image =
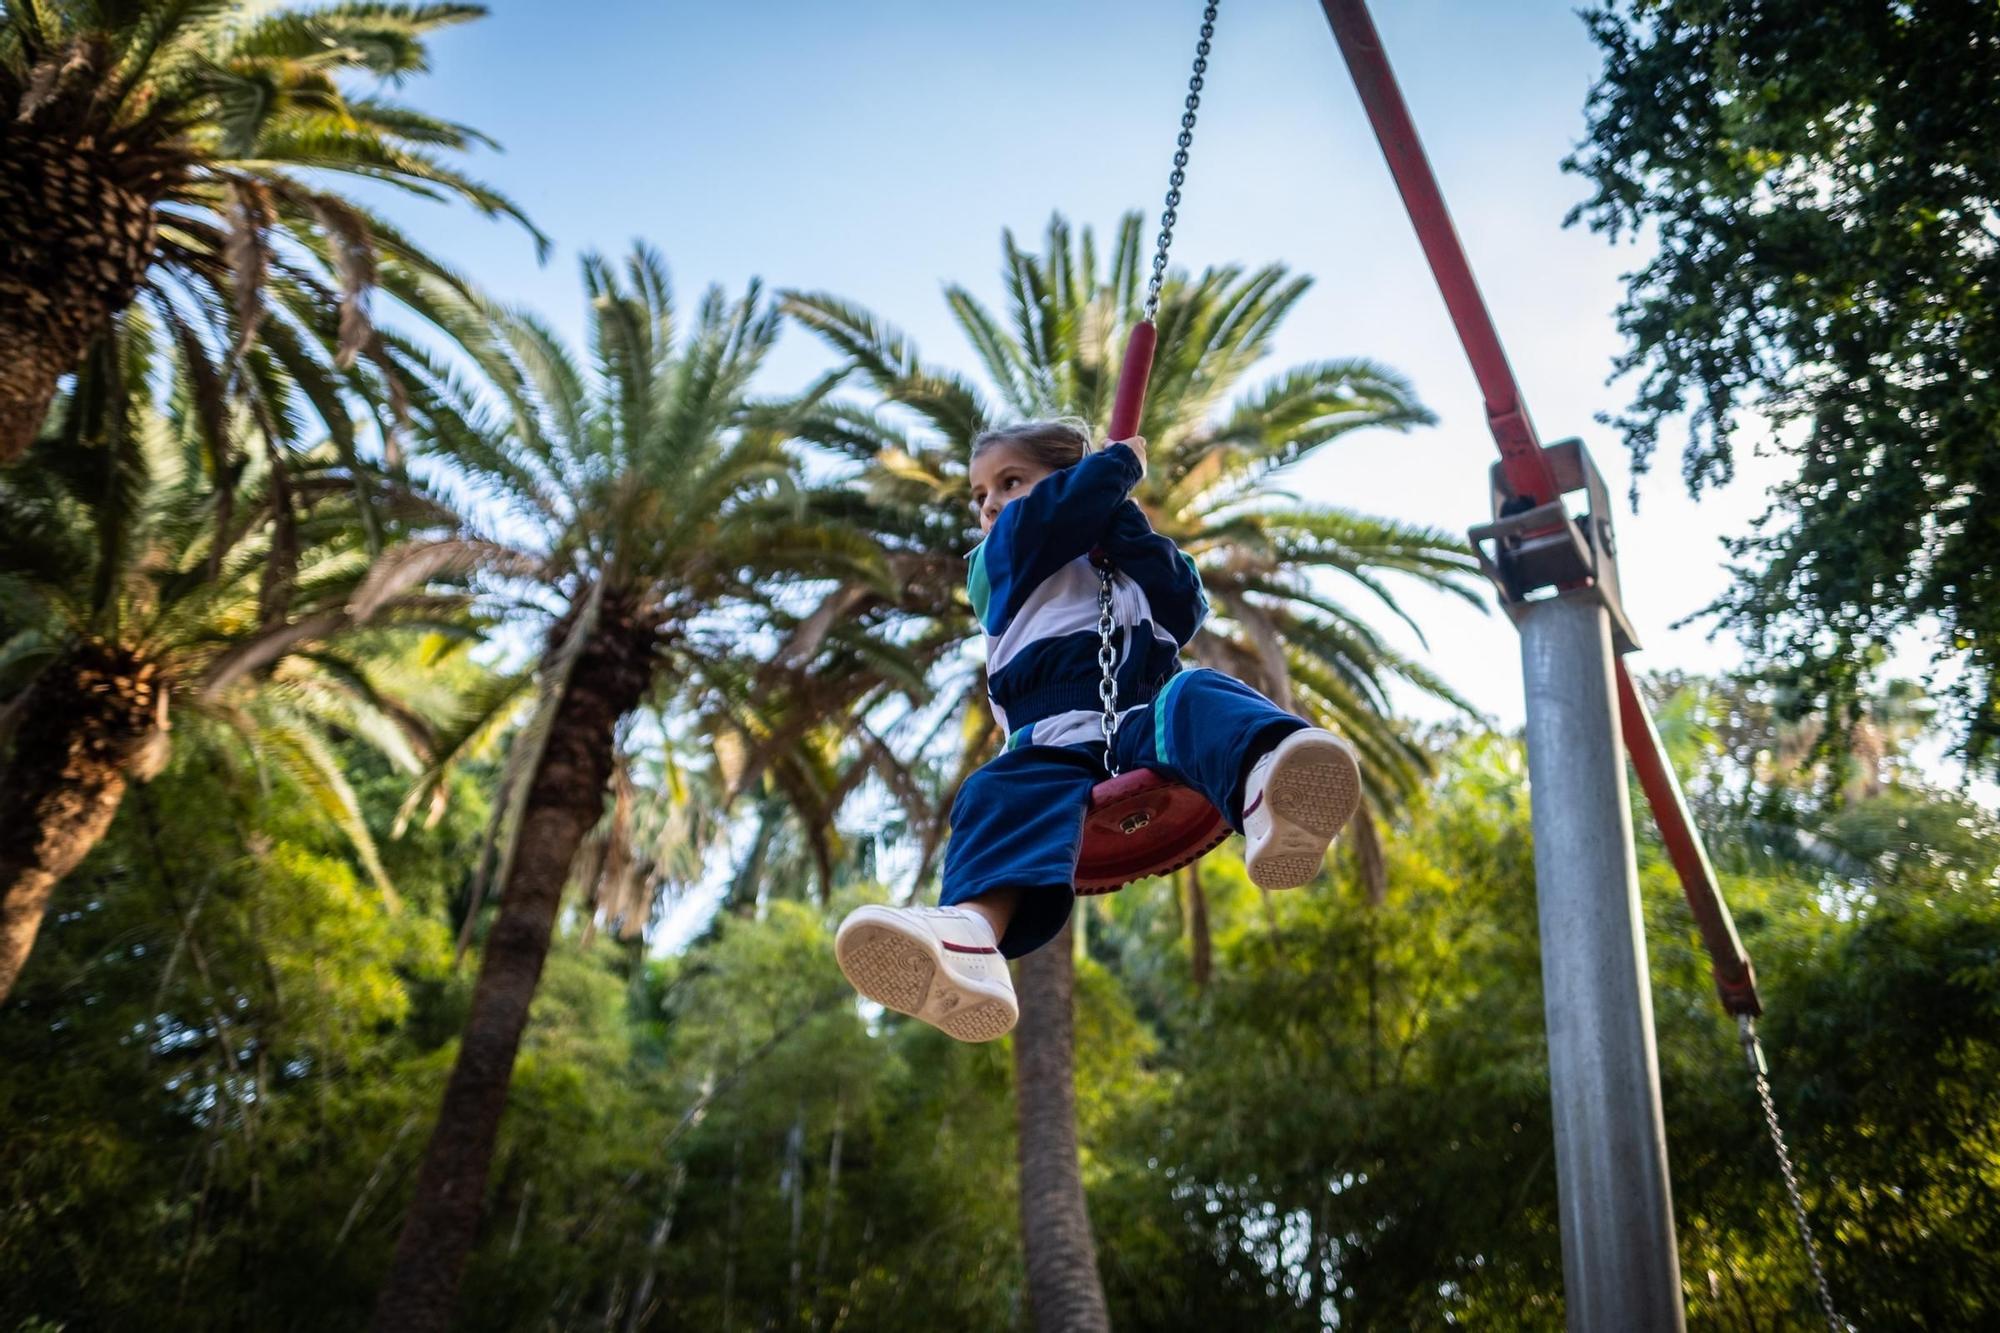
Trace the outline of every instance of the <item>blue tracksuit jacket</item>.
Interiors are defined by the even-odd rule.
[[[1088,556],[1095,549],[1103,549],[1114,565],[1113,606],[1120,711],[1147,702],[1178,668],[1178,653],[1205,620],[1209,608],[1193,562],[1152,529],[1129,493],[1142,474],[1134,451],[1118,443],[1040,481],[1027,495],[1003,508],[988,537],[969,557],[969,593],[986,637],[989,700],[1012,749],[1022,744],[1063,744],[1099,734],[1098,575]]]

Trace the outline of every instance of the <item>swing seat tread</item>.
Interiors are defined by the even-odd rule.
[[[1167,874],[1195,861],[1225,840],[1232,831],[1220,812],[1200,794],[1143,767],[1096,784],[1085,822],[1083,840],[1074,882],[1076,893],[1085,896],[1112,892],[1135,880]]]

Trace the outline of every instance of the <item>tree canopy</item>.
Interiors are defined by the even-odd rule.
[[[1153,884],[1098,901],[1077,978],[1078,1132],[1114,1326],[1166,1330],[1561,1326],[1560,1268],[1523,758],[1515,740],[1468,732],[1386,834],[1390,891],[1376,906],[1354,873],[1307,892],[1262,896],[1226,854],[1208,865],[1216,976],[1198,991],[1174,896]],[[351,1329],[366,1318],[470,995],[470,972],[451,968],[447,908],[477,847],[491,771],[458,774],[442,821],[381,845],[407,910],[384,912],[339,834],[304,816],[290,786],[229,783],[190,749],[136,798],[95,854],[0,1022],[0,1327],[154,1328],[163,1316],[210,1329]],[[678,956],[644,959],[571,917],[551,954],[520,1061],[460,1317],[463,1328],[626,1327],[1026,1328],[1014,1194],[1010,1061],[998,1046],[960,1046],[924,1025],[860,1014],[827,961],[833,923],[883,886],[855,877],[827,905],[772,901]],[[1717,819],[1717,867],[1764,983],[1774,1084],[1843,1313],[1865,1327],[1973,1329],[2000,1314],[1993,1082],[2000,1024],[2000,834],[1989,815],[1894,772],[1830,820],[1799,813],[1791,841]],[[1756,1100],[1664,856],[1642,843],[1642,877],[1690,1329],[1806,1327],[1814,1302]],[[1690,682],[1665,700],[1679,757],[1704,791],[1741,792],[1726,684]],[[370,821],[386,830],[404,787],[385,761],[344,748]],[[447,675],[469,689],[476,669],[460,659]]]
[[[1565,165],[1590,179],[1595,192],[1570,215],[1599,231],[1656,238],[1658,253],[1631,275],[1619,322],[1630,343],[1617,368],[1638,378],[1631,406],[1615,420],[1643,470],[1671,424],[1684,421],[1683,472],[1691,492],[1729,481],[1743,449],[1772,449],[1795,465],[1754,530],[1732,541],[1734,586],[1712,607],[1759,661],[1794,684],[1797,709],[1849,714],[1897,633],[1914,628],[1930,638],[1938,661],[1961,671],[1951,693],[1965,757],[1991,773],[2000,762],[2000,508],[1988,500],[2000,487],[2000,169],[2000,6],[1976,1],[1614,0],[1585,15],[1606,62],[1588,103],[1588,135]]]

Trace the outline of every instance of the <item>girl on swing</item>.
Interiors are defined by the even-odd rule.
[[[1206,797],[1247,840],[1246,869],[1264,889],[1299,887],[1317,875],[1327,847],[1359,803],[1359,771],[1350,748],[1220,672],[1181,668],[1178,658],[1209,610],[1193,562],[1150,526],[1130,493],[1146,473],[1146,441],[1136,437],[1091,453],[1084,424],[1062,419],[988,431],[975,440],[970,467],[972,500],[986,538],[969,558],[969,598],[986,636],[989,701],[1007,739],[1002,753],[967,778],[952,807],[939,907],[862,906],[845,918],[835,940],[841,970],[862,995],[966,1041],[992,1040],[1012,1029],[1019,1010],[1006,962],[1043,946],[1063,928],[1074,903],[1073,881],[1092,788],[1108,775],[1101,725],[1097,551],[1111,562],[1118,724],[1113,742],[1120,771],[1150,767]]]

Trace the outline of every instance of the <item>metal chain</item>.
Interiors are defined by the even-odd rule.
[[[1106,749],[1105,764],[1111,776],[1118,776],[1119,768],[1115,751],[1115,738],[1120,721],[1116,706],[1117,690],[1115,671],[1115,652],[1111,642],[1115,625],[1112,612],[1112,592],[1113,572],[1107,564],[1098,564],[1096,568],[1099,579],[1098,605],[1099,663],[1102,673],[1099,685],[1099,695],[1102,707],[1100,725]]]
[[[1205,6],[1179,132],[1144,303],[1144,319],[1150,323],[1157,315],[1188,162],[1220,0],[1209,0]],[[1100,726],[1106,748],[1105,765],[1113,777],[1120,774],[1114,744],[1120,721],[1117,710],[1116,655],[1111,642],[1115,625],[1112,613],[1113,572],[1107,563],[1096,566],[1099,578],[1098,617],[1101,715]]]
[[[1740,1039],[1749,1063],[1810,1269],[1817,1288],[1817,1295],[1832,1333],[1848,1333],[1853,1328],[1837,1312],[1812,1233],[1798,1178],[1784,1138],[1771,1090],[1765,1058],[1756,1034],[1753,1017],[1739,1014]]]
[[[1209,0],[1205,8],[1190,79],[1163,213],[1144,304],[1144,319],[1150,322],[1156,317],[1166,273],[1167,262],[1187,165],[1211,47],[1219,0]]]

